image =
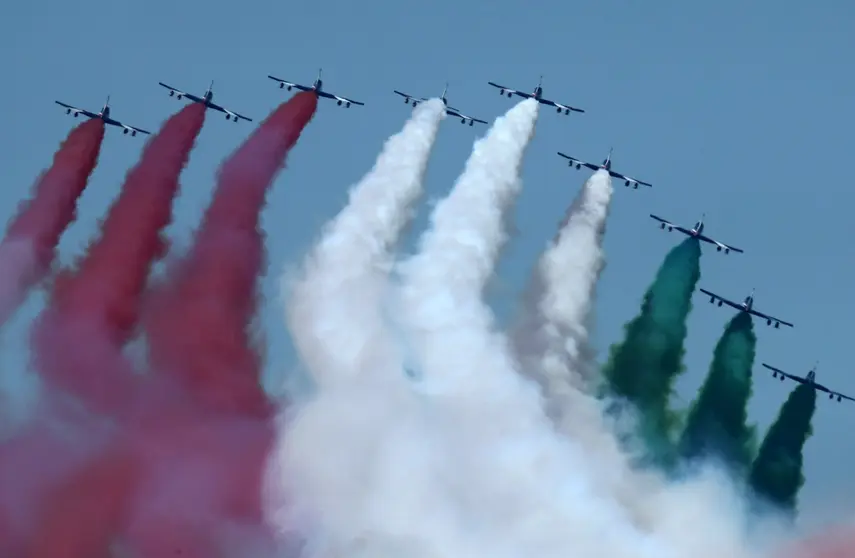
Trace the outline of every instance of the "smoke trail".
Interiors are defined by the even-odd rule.
[[[576,423],[572,420],[573,406],[580,401],[579,392],[588,390],[590,384],[594,382],[594,351],[589,342],[590,320],[597,282],[605,264],[601,246],[612,193],[611,180],[606,172],[596,172],[585,184],[569,209],[558,234],[541,258],[528,289],[523,319],[513,338],[517,354],[527,362],[523,369],[542,385],[548,412],[563,428],[572,428]]]
[[[171,204],[179,185],[179,177],[204,121],[204,105],[193,103],[172,116],[146,145],[138,165],[128,174],[119,196],[102,226],[101,237],[92,244],[76,272],[66,271],[57,277],[49,306],[35,324],[33,339],[36,367],[53,386],[82,398],[90,409],[112,415],[129,402],[134,377],[130,365],[121,354],[121,349],[134,332],[140,309],[140,299],[153,261],[162,255],[164,244],[159,234],[171,219]]]
[[[846,524],[838,525],[806,538],[791,546],[782,550],[780,555],[786,558],[853,558],[855,554],[855,525],[851,519]]]
[[[697,239],[689,238],[671,250],[666,257],[653,282],[644,297],[639,315],[627,324],[624,341],[610,348],[610,358],[603,370],[612,391],[635,405],[641,413],[639,428],[640,433],[655,457],[666,460],[671,452],[670,439],[675,422],[667,407],[674,380],[683,370],[682,360],[687,332],[686,320],[691,307],[691,296],[700,277],[700,247]]]
[[[42,397],[31,421],[13,436],[0,442],[0,536],[0,556],[23,557],[27,543],[36,537],[40,514],[50,507],[44,504],[54,489],[75,471],[86,466],[93,456],[103,451],[113,433],[109,428],[85,416],[53,394],[49,393]]]
[[[159,233],[169,222],[172,199],[178,186],[178,178],[204,120],[204,108],[200,105],[190,105],[167,121],[161,130],[147,145],[138,164],[128,175],[120,195],[102,226],[102,235],[91,247],[76,273],[66,272],[57,278],[49,305],[34,325],[32,341],[35,365],[48,382],[49,394],[35,428],[24,432],[23,436],[45,434],[42,423],[51,419],[68,419],[70,414],[68,401],[52,394],[61,391],[77,397],[87,410],[116,416],[128,411],[136,381],[132,365],[121,353],[136,324],[139,302],[152,260],[158,256],[162,245]],[[46,448],[53,448],[54,468],[66,474],[72,469],[72,460],[79,466],[87,460],[79,455],[73,460],[66,458],[69,441],[89,447],[89,437],[97,441],[88,457],[103,451],[108,436],[95,418],[77,412],[63,431],[55,428],[46,438],[17,446],[25,453],[13,456],[18,481],[38,492],[45,491],[44,482],[57,482],[57,476],[39,477],[44,468],[38,461]],[[57,504],[47,494],[29,519],[37,521],[36,526],[47,531],[34,531],[32,539],[55,537],[55,531],[85,538],[87,517],[83,514],[64,518],[51,511]],[[17,494],[27,500],[18,508],[14,502],[5,504],[14,512],[32,507],[33,491]],[[107,457],[101,456],[84,466],[84,470],[101,467]],[[64,541],[70,548],[83,543],[81,538]],[[95,484],[98,475],[82,477]],[[58,520],[70,524],[68,528],[55,524]],[[105,485],[104,489],[112,491],[115,487]],[[20,524],[25,518],[12,519]],[[18,530],[32,530],[28,525]]]
[[[0,244],[0,325],[4,324],[22,302],[28,290],[44,278],[50,269],[61,234],[75,218],[77,200],[82,193],[97,162],[104,134],[104,123],[97,118],[83,123],[72,130],[55,155],[51,167],[36,181],[32,199],[23,203]]]
[[[151,348],[150,364],[159,375],[180,380],[190,396],[164,403],[147,397],[146,411],[128,426],[127,437],[142,469],[127,532],[127,544],[144,556],[167,556],[179,549],[184,556],[245,556],[246,548],[229,549],[238,540],[251,541],[254,545],[273,546],[263,523],[261,495],[263,473],[273,436],[271,406],[259,383],[260,358],[252,346],[248,329],[256,309],[256,284],[264,263],[263,239],[258,228],[266,193],[315,111],[318,97],[311,93],[299,93],[275,110],[221,168],[213,202],[208,209],[190,254],[173,272],[146,322]]]
[[[278,481],[283,486],[287,505],[278,501],[277,520],[287,528],[307,528],[311,543],[303,555],[324,556],[326,552],[377,556],[420,555],[455,555],[460,550],[446,547],[452,539],[465,544],[453,520],[445,488],[436,485],[432,476],[445,470],[440,442],[428,416],[408,388],[400,369],[388,362],[366,363],[381,368],[373,374],[343,378],[338,382],[321,384],[318,396],[297,410],[296,417],[285,426],[279,450]],[[477,141],[465,170],[448,199],[436,206],[432,219],[434,230],[423,237],[421,254],[403,266],[409,292],[454,284],[456,293],[438,293],[458,298],[439,310],[439,319],[447,309],[453,326],[450,337],[467,337],[463,345],[444,345],[440,350],[450,358],[472,358],[477,362],[480,354],[457,352],[476,346],[457,323],[466,308],[479,307],[482,320],[490,320],[477,300],[502,245],[502,216],[519,188],[518,174],[524,151],[532,136],[537,113],[537,103],[527,100],[499,119],[484,139]],[[432,373],[438,364],[423,360]],[[339,348],[331,345],[325,348],[332,353]],[[428,342],[434,326],[429,323]],[[445,370],[452,376],[461,371]],[[311,536],[319,529],[323,536]],[[352,298],[363,294],[353,291]]]
[[[48,496],[48,504],[35,529],[37,536],[31,538],[30,547],[21,558],[53,558],[60,556],[67,558],[87,558],[110,555],[105,553],[128,512],[126,508],[136,467],[127,454],[115,451],[103,455],[99,459],[85,467],[52,489]]]
[[[424,234],[418,254],[400,266],[403,278],[402,306],[406,325],[424,373],[419,394],[412,392],[394,365],[385,367],[386,379],[375,373],[324,387],[290,422],[281,442],[281,470],[294,510],[278,519],[294,521],[311,535],[303,556],[478,556],[561,555],[572,551],[613,556],[672,556],[657,539],[632,528],[622,511],[587,479],[583,453],[555,435],[543,413],[534,387],[521,381],[504,338],[491,332],[492,315],[480,299],[503,242],[503,216],[517,190],[520,159],[533,129],[536,106],[530,100],[515,107],[478,142],[464,172],[450,195],[436,206],[429,231]]]
[[[812,433],[811,423],[816,406],[816,392],[811,386],[799,385],[790,394],[764,438],[750,471],[749,482],[754,491],[762,500],[775,506],[786,512],[795,513],[798,493],[804,482],[802,470],[804,445]]]
[[[221,167],[217,188],[189,256],[174,269],[164,289],[155,296],[146,318],[146,328],[149,336],[152,367],[188,383],[197,398],[208,406],[221,412],[233,411],[262,418],[268,417],[271,409],[259,382],[260,357],[252,345],[249,328],[256,311],[256,283],[264,265],[264,247],[259,221],[267,190],[284,164],[287,155],[315,113],[318,98],[312,93],[299,93],[274,111]]]
[[[545,410],[561,431],[583,445],[592,457],[596,456],[600,465],[596,471],[610,485],[616,485],[617,496],[629,505],[632,475],[612,433],[604,422],[600,403],[587,393],[599,379],[594,376],[594,352],[589,342],[590,320],[597,282],[605,264],[601,246],[612,193],[611,179],[606,172],[596,172],[585,184],[569,209],[557,235],[541,258],[527,290],[523,317],[513,336],[516,352],[523,361],[522,372],[540,384],[545,401]]]
[[[680,439],[680,454],[687,459],[710,457],[721,459],[741,478],[750,466],[754,451],[755,429],[747,424],[747,406],[752,392],[752,371],[757,339],[750,313],[739,312],[728,324],[715,349],[710,371],[700,392],[689,413],[686,426]]]
[[[442,120],[445,116],[445,106],[440,100],[434,99],[418,105],[402,130],[387,140],[372,169],[352,188],[348,205],[326,228],[320,241],[306,262],[303,278],[291,290],[288,320],[301,356],[321,383],[351,371],[371,369],[377,351],[387,344],[379,311],[387,275],[392,263],[392,251],[413,215],[412,206],[421,196],[427,164]],[[320,373],[334,373],[333,378],[323,378]],[[283,281],[283,289],[291,287]]]

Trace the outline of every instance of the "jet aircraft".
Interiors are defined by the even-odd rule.
[[[229,110],[212,102],[213,96],[213,86],[214,82],[212,81],[209,87],[201,98],[197,96],[180,90],[173,87],[162,82],[158,84],[170,91],[169,96],[177,96],[178,101],[185,97],[194,102],[203,104],[207,108],[221,112],[226,114],[226,120],[232,120],[236,122],[241,119],[252,122],[252,119]]]
[[[704,226],[704,214],[701,219],[690,229],[672,223],[656,215],[650,214],[651,217],[661,223],[660,228],[669,230],[669,232],[675,229],[689,236],[708,243],[715,244],[718,252],[724,250],[726,255],[731,251],[743,254],[743,250],[717,241],[703,234]]]
[[[538,84],[533,91],[533,93],[529,93],[515,90],[499,84],[489,81],[488,84],[499,89],[501,95],[506,95],[510,98],[516,95],[520,97],[531,99],[535,99],[538,103],[549,106],[556,107],[559,114],[563,111],[568,116],[570,111],[584,113],[585,110],[558,103],[554,101],[543,98],[542,77],[541,75]]]
[[[78,108],[59,101],[54,101],[59,105],[66,109],[66,114],[72,114],[76,118],[81,114],[83,114],[91,119],[99,119],[103,120],[105,124],[123,128],[123,133],[127,134],[130,132],[132,136],[136,136],[137,133],[150,134],[150,132],[145,130],[124,124],[119,121],[114,119],[110,116],[111,110],[109,104],[110,98],[108,94],[105,104],[99,113],[94,113],[87,110]]]
[[[718,306],[722,306],[723,303],[742,312],[746,312],[750,314],[767,320],[767,325],[772,325],[772,322],[775,322],[774,328],[778,328],[782,324],[793,328],[793,324],[758,311],[753,308],[754,298],[754,290],[746,297],[742,303],[737,303],[724,298],[708,290],[701,288],[700,291],[705,294],[710,296],[710,302],[715,303],[718,299]]]
[[[772,371],[774,377],[779,377],[781,381],[788,378],[799,383],[807,385],[818,391],[824,392],[829,394],[829,399],[834,399],[836,396],[838,403],[844,399],[855,401],[853,398],[838,392],[833,391],[826,387],[816,382],[816,372],[817,364],[808,372],[805,377],[790,374],[768,364],[762,362],[762,366]]]
[[[447,83],[441,97],[442,101],[446,107],[446,114],[461,119],[461,123],[465,124],[468,123],[471,127],[476,122],[487,124],[487,122],[476,118],[465,115],[455,108],[449,106],[447,100],[447,93],[448,85]],[[415,108],[419,103],[429,101],[426,98],[416,97],[394,89],[394,93],[404,97],[405,104],[411,104]]]
[[[335,100],[340,107],[343,103],[347,109],[353,104],[362,106],[364,103],[329,93],[323,90],[323,82],[321,78],[322,69],[319,69],[318,76],[311,87],[290,82],[268,74],[269,78],[280,83],[280,88],[286,88],[290,91],[293,87],[302,91],[313,92],[316,96]]]
[[[584,166],[595,171],[601,170],[606,170],[610,176],[623,180],[628,188],[632,183],[634,189],[637,189],[639,184],[652,187],[652,184],[642,181],[633,178],[616,172],[611,169],[612,164],[611,159],[613,148],[610,148],[607,158],[599,165],[582,161],[558,151],[558,155],[569,160],[569,166],[575,166],[577,170]]]

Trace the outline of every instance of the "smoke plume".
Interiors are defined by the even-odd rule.
[[[798,493],[804,482],[803,470],[803,447],[812,433],[811,423],[816,407],[816,391],[809,385],[799,385],[791,393],[783,405],[778,416],[771,426],[762,442],[751,468],[749,479],[750,486],[761,500],[787,513],[795,513]]]
[[[752,371],[757,341],[751,315],[740,311],[728,324],[715,349],[710,371],[698,396],[689,412],[685,428],[681,435],[680,448],[681,455],[687,459],[710,458],[721,460],[741,478],[747,472],[753,458],[755,437],[755,429],[747,424],[747,407],[752,391]]]
[[[675,379],[683,370],[684,341],[687,335],[687,318],[691,307],[691,298],[700,277],[700,247],[697,239],[689,238],[671,250],[661,266],[652,285],[645,294],[638,316],[626,325],[624,341],[611,347],[609,360],[604,369],[611,390],[615,395],[626,399],[636,407],[640,413],[639,428],[641,438],[645,441],[655,458],[668,460],[671,453],[671,442],[675,421],[668,407]]]
[[[46,276],[55,257],[56,247],[62,233],[76,217],[76,205],[97,162],[104,134],[104,122],[94,118],[74,128],[55,154],[51,167],[36,180],[32,198],[24,202],[13,219],[0,246],[0,325],[4,324],[23,301],[28,291]]]

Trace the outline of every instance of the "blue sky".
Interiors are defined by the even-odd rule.
[[[278,296],[278,277],[284,265],[298,261],[325,221],[344,205],[347,189],[369,169],[385,138],[398,131],[411,112],[391,91],[397,89],[421,96],[438,95],[448,80],[451,103],[468,114],[491,121],[513,105],[485,83],[490,80],[528,91],[544,73],[545,96],[588,111],[563,117],[544,109],[526,161],[516,221],[520,233],[507,252],[496,293],[512,301],[588,173],[567,169],[556,150],[596,163],[614,146],[614,169],[654,183],[654,189],[627,190],[618,182],[605,242],[608,261],[597,304],[597,342],[602,351],[619,338],[663,257],[678,237],[664,234],[647,215],[652,212],[690,226],[705,211],[708,234],[746,249],[745,255],[704,252],[701,285],[737,300],[755,286],[757,307],[796,324],[795,330],[760,328],[751,415],[764,432],[794,384],[775,382],[759,367],[760,360],[800,374],[820,359],[818,380],[855,397],[848,314],[855,309],[851,257],[853,186],[848,179],[855,80],[850,72],[855,8],[840,0],[818,2],[629,2],[491,2],[282,2],[248,0],[242,3],[149,0],[144,2],[38,0],[13,4],[0,22],[0,59],[6,78],[0,94],[6,125],[0,130],[1,210],[7,219],[74,123],[53,100],[98,110],[109,93],[115,118],[153,131],[181,105],[156,84],[160,81],[201,94],[213,78],[216,101],[259,122],[285,97],[266,74],[310,84],[322,65],[327,89],[367,103],[346,110],[324,101],[276,184],[264,215],[271,264],[263,286],[270,302],[263,311],[273,375],[294,366]],[[855,406],[821,400],[807,448],[803,509],[809,523],[819,522],[855,506],[855,485],[849,481],[855,449],[846,436],[855,419]],[[185,244],[210,198],[216,166],[247,136],[254,124],[229,122],[212,112],[186,171],[171,234]],[[97,169],[81,202],[80,218],[61,239],[62,261],[71,262],[87,243],[145,142],[109,129]],[[679,385],[680,397],[688,404],[707,372],[714,345],[732,313],[710,305],[699,295],[691,315],[686,372]],[[484,127],[470,128],[450,119],[444,124],[428,170],[428,198],[437,199],[449,190]],[[22,400],[26,354],[18,349],[41,299],[37,293],[3,335],[2,383]],[[423,225],[428,211],[424,203],[418,222]]]

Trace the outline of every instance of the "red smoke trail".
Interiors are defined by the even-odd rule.
[[[103,448],[106,440],[103,432],[90,422],[83,421],[78,417],[63,417],[51,416],[52,420],[65,419],[61,427],[65,435],[57,431],[57,423],[51,424],[45,420],[36,420],[11,440],[6,440],[0,447],[0,556],[16,558],[23,554],[22,545],[33,536],[35,523],[42,508],[40,504],[57,485],[73,471],[86,464],[93,454]],[[46,413],[40,413],[38,418],[43,419]]]
[[[268,188],[283,165],[287,155],[316,111],[317,97],[310,93],[299,93],[272,113],[237,151],[221,167],[214,199],[206,214],[192,250],[187,259],[179,265],[169,283],[160,294],[147,322],[154,368],[180,377],[209,408],[266,418],[270,410],[268,401],[260,385],[260,358],[253,348],[248,329],[255,312],[256,282],[264,264],[263,239],[259,227],[260,214]]]
[[[22,205],[7,231],[6,236],[0,245],[0,326],[4,323],[22,302],[27,292],[47,274],[54,259],[56,247],[62,233],[76,216],[76,204],[97,162],[104,134],[104,123],[98,118],[83,123],[72,130],[55,154],[52,166],[36,181],[33,198]]]
[[[121,192],[102,226],[101,236],[90,248],[76,273],[66,272],[57,277],[49,307],[41,317],[33,333],[37,367],[51,384],[82,399],[90,410],[112,414],[129,403],[134,377],[130,363],[124,359],[121,350],[132,334],[137,324],[141,297],[152,263],[163,254],[164,243],[160,235],[171,219],[171,204],[179,186],[179,177],[204,122],[205,110],[204,105],[193,103],[172,116],[146,145],[139,163],[127,176]]]
[[[48,381],[49,393],[65,392],[77,397],[89,411],[116,417],[120,409],[126,417],[136,383],[133,367],[121,353],[136,324],[140,301],[152,261],[161,255],[163,243],[159,235],[170,220],[172,199],[178,189],[178,179],[204,121],[204,107],[192,104],[170,118],[146,146],[138,165],[128,174],[121,193],[102,226],[101,237],[91,247],[76,273],[66,272],[57,278],[50,302],[33,329],[33,351],[36,366]],[[116,435],[104,432],[93,417],[77,414],[61,429],[46,431],[42,423],[20,434],[25,441],[2,448],[3,460],[12,460],[16,478],[0,474],[0,490],[9,501],[4,502],[8,524],[16,526],[16,533],[31,534],[33,540],[58,539],[54,531],[72,538],[56,542],[72,548],[88,542],[86,528],[64,528],[59,524],[65,500],[90,499],[92,507],[105,503],[118,504],[119,484],[130,481],[129,474],[113,473],[113,450],[103,457],[105,439]],[[39,419],[68,419],[69,407],[60,397],[50,396],[51,403]],[[45,494],[75,470],[83,475],[52,497]],[[9,498],[5,489],[12,481],[33,487]],[[89,453],[71,458],[67,447],[86,444]],[[45,459],[53,461],[53,475],[44,475]],[[83,521],[86,515],[66,518],[72,523]],[[104,495],[93,488],[101,484]],[[47,498],[34,503],[35,496]],[[39,437],[27,442],[28,436]],[[78,485],[87,483],[85,490]],[[39,513],[48,515],[37,519]]]
[[[134,463],[129,454],[119,450],[103,455],[96,461],[69,478],[51,492],[48,505],[35,528],[36,536],[31,539],[32,546],[26,554],[26,558],[108,558],[109,547],[126,519],[130,493],[136,473]]]
[[[274,111],[220,169],[216,191],[189,255],[178,265],[154,300],[146,320],[152,369],[178,379],[188,390],[193,401],[160,410],[131,435],[143,450],[143,460],[155,459],[161,466],[146,466],[145,493],[172,501],[167,512],[150,510],[144,502],[138,502],[130,537],[135,547],[153,556],[173,551],[176,544],[192,556],[210,556],[198,532],[223,533],[223,526],[237,524],[254,527],[256,536],[270,537],[264,530],[261,497],[263,473],[273,434],[270,404],[260,385],[260,359],[251,344],[248,328],[255,311],[257,280],[263,265],[263,239],[258,226],[266,192],[304,128],[314,115],[318,99],[312,94],[298,94]]]
[[[223,167],[215,197],[191,252],[163,293],[163,305],[152,310],[149,331],[152,353],[165,356],[154,367],[182,379],[190,377],[193,400],[165,399],[155,385],[140,381],[123,404],[135,411],[122,414],[112,450],[89,464],[85,471],[44,502],[45,515],[33,537],[71,537],[44,552],[66,548],[96,556],[105,555],[110,539],[122,535],[131,550],[142,556],[212,556],[224,542],[216,540],[239,525],[243,536],[270,537],[263,527],[260,496],[263,470],[272,436],[268,404],[258,383],[258,357],[251,351],[246,330],[254,310],[256,280],[262,265],[262,240],[257,225],[266,190],[316,108],[315,96],[299,95],[273,113]],[[112,267],[90,263],[99,254],[116,255],[112,265],[128,268],[134,260],[119,259],[122,253],[143,251],[128,245],[125,251],[92,248],[77,277],[59,281],[55,297],[56,315],[76,317],[63,324],[88,325],[78,342],[109,333],[106,345],[114,351],[127,338],[137,308],[128,300],[135,289],[119,287],[137,284]],[[94,508],[76,516],[73,511],[51,513],[85,494],[95,495]],[[133,228],[131,224],[111,227],[109,218],[103,236],[114,242]],[[130,367],[113,361],[96,374],[131,375]],[[86,517],[127,518],[120,527],[115,520],[104,520],[102,527],[89,525]],[[129,472],[116,456],[129,455],[137,470]],[[103,412],[109,393],[101,393],[96,401]],[[61,374],[81,375],[77,366]],[[126,220],[138,218],[130,208]],[[38,553],[30,558],[47,558],[48,554]],[[213,361],[205,352],[219,355]],[[102,362],[91,358],[87,364]]]
[[[258,383],[258,358],[250,350],[245,329],[254,311],[255,281],[262,265],[262,240],[257,228],[265,191],[315,110],[316,99],[299,95],[278,109],[223,167],[215,200],[208,212],[192,252],[163,295],[179,296],[174,313],[188,329],[170,329],[177,337],[193,335],[196,327],[204,329],[197,341],[171,345],[158,330],[152,343],[177,352],[164,351],[167,372],[180,379],[200,379],[184,385],[197,390],[192,400],[165,397],[150,374],[132,382],[133,370],[121,355],[122,345],[132,336],[151,259],[157,257],[163,244],[153,241],[169,217],[166,172],[157,172],[147,165],[174,168],[172,194],[183,162],[174,155],[183,148],[156,149],[180,115],[173,118],[147,147],[140,165],[133,171],[103,227],[103,235],[74,275],[68,274],[57,281],[51,305],[36,328],[35,345],[40,351],[38,365],[52,383],[77,396],[91,409],[119,420],[106,426],[112,442],[105,452],[103,436],[96,436],[98,443],[75,462],[74,474],[54,475],[46,488],[24,491],[39,500],[26,529],[30,543],[25,558],[108,556],[110,545],[119,539],[139,556],[212,556],[239,538],[264,545],[270,535],[262,523],[260,495],[262,473],[272,437],[268,408]],[[235,368],[212,367],[203,352],[218,349],[223,342],[230,351],[220,356]],[[209,394],[245,390],[244,396],[218,398]],[[188,293],[198,298],[190,305],[180,297]],[[188,152],[194,138],[175,133],[185,139]],[[222,312],[209,312],[211,306],[224,306]],[[202,108],[192,104],[181,114]]]
[[[783,558],[855,558],[855,529],[851,528],[833,529],[811,537],[802,543],[782,554]]]

